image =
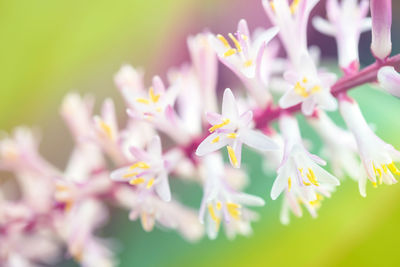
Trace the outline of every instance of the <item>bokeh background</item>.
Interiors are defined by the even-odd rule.
[[[186,36],[207,29],[216,32],[226,33],[235,29],[237,21],[241,18],[247,18],[251,28],[258,26],[268,26],[268,21],[261,8],[261,0],[124,0],[68,1],[34,0],[0,0],[0,129],[7,131],[20,124],[41,128],[42,138],[41,152],[49,158],[51,162],[62,168],[71,150],[72,142],[58,112],[63,95],[72,90],[95,95],[99,103],[106,97],[111,97],[116,101],[122,121],[124,116],[122,101],[113,83],[113,75],[123,63],[128,63],[145,68],[147,81],[155,74],[163,74],[169,66],[178,66],[188,59],[186,48]],[[262,173],[260,156],[247,150],[244,157],[251,179],[251,184],[246,191],[265,197],[267,205],[257,210],[262,217],[254,226],[254,234],[249,238],[241,237],[229,242],[222,234],[216,241],[210,241],[205,238],[196,244],[189,244],[175,233],[157,229],[151,233],[145,233],[138,222],[129,222],[127,211],[115,210],[111,213],[110,225],[100,234],[114,238],[119,245],[118,256],[123,266],[399,266],[400,232],[400,185],[375,189],[368,187],[368,196],[365,200],[359,195],[357,184],[350,180],[344,181],[332,198],[324,201],[318,219],[313,219],[307,214],[301,219],[292,218],[290,226],[284,226],[279,223],[280,200],[273,202],[267,196],[274,177],[274,172]],[[359,102],[368,121],[375,125],[378,135],[400,149],[400,100],[365,86],[351,93]],[[171,189],[181,199],[194,207],[199,207],[202,191],[197,185],[174,182]],[[336,47],[332,39],[323,36],[310,29],[310,43],[320,45],[324,58],[335,57]],[[394,0],[393,51],[400,52],[399,28],[400,3]],[[373,61],[369,51],[370,34],[365,34],[360,45],[362,65]],[[239,85],[222,66],[219,90],[231,82],[233,88]],[[318,137],[303,123],[304,136],[318,143]],[[61,266],[77,266],[73,262],[66,261]],[[323,0],[316,10],[323,13]],[[316,144],[314,151],[319,151]]]

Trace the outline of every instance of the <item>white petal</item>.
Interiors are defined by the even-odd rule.
[[[240,131],[240,138],[242,142],[251,147],[257,150],[262,151],[275,150],[279,148],[277,144],[270,138],[258,131],[253,130],[249,129],[244,129]]]
[[[323,19],[320,17],[315,17],[312,21],[312,25],[320,32],[326,35],[333,36],[335,36],[336,32],[336,31],[332,24],[327,21],[328,20]]]
[[[228,87],[227,90],[226,88],[223,95],[222,108],[222,115],[226,118],[231,118],[236,121],[238,118],[239,117],[238,110],[235,98],[232,92]]]
[[[333,111],[337,109],[338,105],[336,99],[328,92],[323,92],[318,94],[317,99],[318,105],[322,108],[329,111]]]
[[[359,179],[359,190],[362,197],[366,197],[366,191],[367,177],[365,173],[362,173]]]
[[[300,95],[296,94],[292,88],[291,87],[279,100],[279,106],[282,108],[288,108],[296,105],[300,103],[303,99]]]
[[[227,145],[229,140],[222,135],[215,133],[213,133],[201,142],[196,151],[196,155],[199,156],[203,156],[210,153],[215,151]],[[219,139],[216,143],[215,140],[219,137]]]
[[[378,80],[381,86],[388,92],[393,95],[397,97],[400,97],[400,74],[392,67],[387,66],[382,68],[381,68],[378,73]]]
[[[155,190],[159,196],[163,201],[167,201],[167,202],[171,200],[171,195],[170,188],[168,180],[168,177],[166,172],[162,172],[157,178],[157,183],[155,186]]]
[[[111,172],[110,176],[111,180],[118,181],[124,181],[128,182],[129,180],[129,179],[124,177],[126,174],[133,173],[133,171],[131,171],[129,165],[128,167],[124,167],[116,170],[112,172]]]
[[[263,206],[265,205],[265,201],[261,198],[260,197],[244,193],[240,193],[233,196],[232,197],[234,202],[240,203],[240,204],[248,206]]]
[[[291,166],[283,166],[278,173],[278,175],[273,184],[271,191],[271,198],[274,200],[278,198],[278,197],[287,186],[288,188],[288,182],[289,174],[287,168]],[[297,182],[294,180],[294,177],[292,177],[292,182]],[[288,163],[285,164],[289,164],[289,161]]]
[[[162,153],[161,142],[160,138],[157,134],[157,136],[154,136],[149,144],[147,149],[149,154],[156,157],[161,157]]]
[[[317,179],[321,184],[329,184],[337,186],[341,184],[340,183],[339,180],[321,167],[313,163],[312,165],[311,163],[311,168],[314,172]]]
[[[308,97],[302,104],[301,109],[304,115],[309,116],[313,113],[317,103],[315,102],[314,97]]]

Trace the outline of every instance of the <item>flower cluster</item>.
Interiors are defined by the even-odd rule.
[[[289,223],[291,211],[297,217],[302,217],[302,206],[315,218],[323,199],[331,196],[342,179],[349,177],[358,182],[361,195],[366,196],[367,180],[375,187],[382,184],[395,184],[400,173],[395,164],[400,160],[400,152],[374,134],[363,116],[357,103],[346,94],[348,90],[367,83],[375,83],[394,96],[400,97],[400,56],[390,57],[391,0],[328,0],[326,4],[327,18],[315,17],[312,21],[317,30],[336,39],[338,50],[338,65],[342,72],[341,78],[321,67],[316,49],[308,46],[307,31],[311,12],[319,0],[263,0],[262,4],[273,26],[268,29],[260,28],[251,33],[245,20],[240,20],[236,32],[224,35],[205,32],[187,38],[191,62],[167,71],[167,82],[155,75],[148,88],[144,83],[144,76],[141,70],[128,65],[122,67],[115,76],[115,82],[126,105],[127,121],[118,126],[114,101],[108,98],[102,104],[100,114],[95,115],[93,97],[69,93],[61,105],[61,113],[74,139],[74,146],[65,169],[57,168],[38,152],[39,137],[34,130],[22,127],[0,139],[0,169],[7,178],[0,186],[0,265],[13,267],[55,263],[66,249],[68,255],[84,266],[108,267],[116,265],[113,242],[95,234],[97,229],[105,224],[109,217],[107,203],[129,210],[129,220],[139,220],[146,232],[157,226],[178,231],[187,241],[197,241],[205,235],[214,240],[222,227],[229,238],[252,233],[251,223],[259,217],[249,206],[264,206],[266,194],[274,200],[282,195],[281,223]],[[277,172],[272,188],[265,188],[265,196],[256,196],[243,192],[250,179],[240,166],[248,151],[242,151],[243,144],[259,153],[269,167]],[[171,179],[183,179],[201,185],[205,191],[197,209],[178,200],[179,192],[169,185]],[[331,163],[328,170],[325,160],[310,152],[308,144],[302,138],[295,112],[303,114],[307,121],[320,136],[324,144],[322,156]],[[224,89],[221,102],[217,97],[218,60],[230,69],[242,82],[236,90]],[[361,33],[372,29],[371,51],[376,58],[375,63],[360,70],[358,45]],[[348,129],[337,126],[327,112],[340,111]],[[274,129],[273,121],[278,121],[278,127]],[[372,18],[367,17],[370,7]],[[223,155],[230,159],[224,163]]]

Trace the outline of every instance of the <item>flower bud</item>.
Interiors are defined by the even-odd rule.
[[[392,48],[391,37],[392,10],[392,5],[391,0],[371,0],[371,4],[372,28],[372,39],[371,48],[372,52],[376,58],[382,60],[389,56]]]

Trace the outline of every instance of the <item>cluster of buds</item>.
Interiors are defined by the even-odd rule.
[[[38,150],[38,135],[32,130],[20,127],[0,140],[0,168],[5,176],[11,175],[16,179],[5,179],[0,186],[0,265],[9,267],[20,266],[35,266],[57,262],[64,251],[83,266],[107,267],[117,265],[112,241],[96,236],[96,230],[108,221],[107,203],[129,210],[129,220],[140,220],[144,231],[150,231],[156,226],[176,230],[188,241],[196,241],[206,235],[211,239],[215,239],[222,227],[229,238],[252,234],[251,223],[259,218],[248,206],[264,206],[267,194],[274,200],[282,195],[281,223],[289,223],[291,211],[297,217],[302,217],[302,206],[315,218],[324,198],[331,196],[342,179],[349,177],[358,182],[361,195],[366,196],[367,180],[375,187],[382,184],[395,184],[400,173],[394,162],[400,161],[400,152],[375,135],[364,118],[356,101],[347,95],[348,90],[367,83],[375,83],[394,96],[400,96],[400,55],[390,57],[391,0],[326,0],[327,19],[315,17],[312,21],[316,29],[335,38],[338,49],[338,65],[342,71],[342,78],[318,66],[319,57],[314,47],[308,47],[307,32],[311,11],[320,0],[263,0],[262,4],[273,26],[268,29],[258,29],[251,34],[246,20],[240,20],[236,32],[225,35],[204,32],[187,38],[191,62],[167,72],[168,84],[155,75],[149,88],[145,87],[143,72],[127,64],[115,75],[115,82],[125,102],[127,119],[124,125],[118,126],[113,99],[105,99],[98,115],[93,113],[94,102],[91,97],[73,93],[66,95],[60,111],[74,139],[74,147],[65,169],[58,168],[41,156]],[[264,196],[256,196],[245,193],[244,188],[250,181],[240,164],[248,151],[242,151],[243,144],[259,153],[277,174],[271,189],[266,187]],[[323,154],[330,163],[331,169],[324,168],[326,161],[308,150],[309,146],[303,140],[295,113],[302,113],[324,142]],[[179,195],[170,184],[171,179],[180,179],[201,185],[205,191],[197,210],[178,200]],[[221,110],[217,96],[218,60],[230,69],[242,82],[236,90],[224,89]],[[377,62],[360,70],[358,47],[360,34],[373,28],[371,49]],[[330,118],[328,112],[339,110],[348,128],[338,127]],[[272,126],[271,122],[278,122],[278,130]],[[224,163],[223,154],[230,159]],[[372,19],[367,17],[370,7]]]

